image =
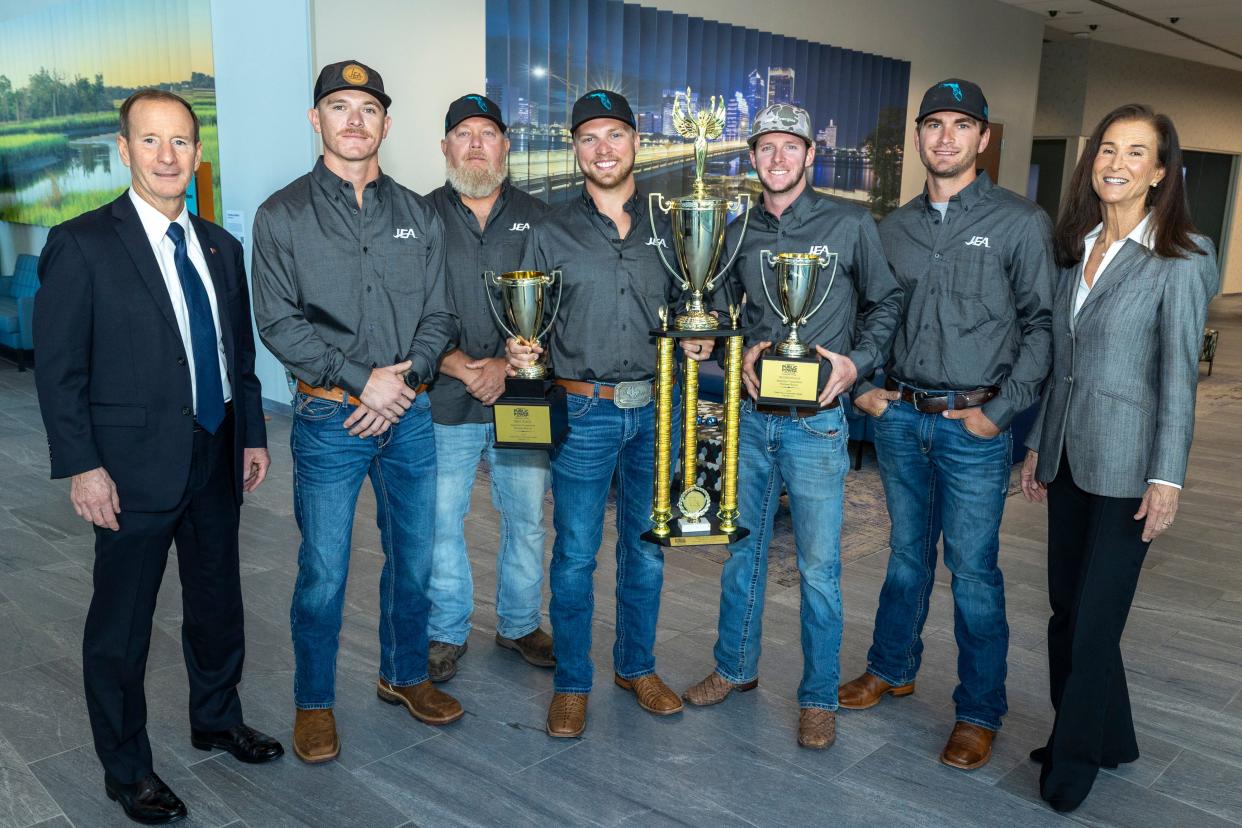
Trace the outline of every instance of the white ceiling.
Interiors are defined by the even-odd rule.
[[[1060,40],[1084,33],[1091,39],[1242,71],[1242,59],[1186,38],[1175,33],[1088,0],[1000,0],[1038,14],[1046,20],[1046,37],[1051,40]],[[1233,52],[1242,54],[1242,0],[1108,0],[1111,5],[1118,6]],[[1171,17],[1180,18],[1175,24],[1170,22]],[[1056,10],[1057,14],[1051,18],[1048,12]],[[1089,29],[1089,25],[1097,25],[1095,32]]]

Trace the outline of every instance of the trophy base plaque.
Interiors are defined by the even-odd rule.
[[[760,358],[758,364],[758,373],[760,381],[758,402],[763,405],[802,407],[818,407],[820,357],[813,353],[807,356],[766,355]]]
[[[705,524],[707,529],[687,531],[683,530],[681,519],[672,521],[669,526],[670,533],[662,538],[651,531],[644,532],[641,536],[642,540],[664,547],[677,548],[711,545],[728,545],[747,537],[750,533],[748,528],[738,527],[731,533],[720,531],[718,518],[706,516],[695,522]]]
[[[524,379],[506,378],[506,391],[492,406],[495,431],[495,447],[500,448],[550,450],[560,443],[568,428],[568,417],[565,389],[546,379]]]

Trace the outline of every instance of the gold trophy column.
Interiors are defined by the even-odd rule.
[[[675,378],[674,339],[664,336],[658,338],[656,418],[655,477],[652,522],[652,533],[658,537],[667,537],[670,533],[669,523],[672,517],[671,499],[672,417],[674,382]]]
[[[737,485],[739,450],[739,428],[742,379],[743,339],[741,335],[734,335],[727,338],[727,349],[725,388],[725,405],[724,418],[725,426],[721,468],[721,493],[717,515],[720,521],[720,530],[725,533],[731,533],[737,530],[736,520],[739,515],[737,495]],[[737,314],[731,307],[734,330],[737,326]]]
[[[697,431],[698,393],[698,362],[686,356],[683,386],[683,441],[682,460],[683,490],[687,490],[696,485],[697,473],[698,436]]]

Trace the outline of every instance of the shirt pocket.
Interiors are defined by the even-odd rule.
[[[988,248],[965,245],[954,257],[946,298],[956,304],[955,316],[961,316],[962,333],[969,333],[989,323],[1010,322],[1015,314],[1010,284],[1005,269],[1002,255]]]
[[[404,244],[391,248],[384,254],[382,276],[384,287],[389,293],[407,296],[416,294],[421,295],[426,281],[427,261],[427,248],[421,241],[407,240]]]

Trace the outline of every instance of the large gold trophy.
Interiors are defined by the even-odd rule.
[[[683,137],[694,139],[695,179],[691,194],[667,202],[659,192],[650,194],[650,217],[653,234],[658,237],[656,211],[670,215],[677,268],[670,263],[661,246],[656,248],[664,264],[683,291],[683,309],[670,321],[667,313],[661,313],[662,327],[652,332],[657,339],[655,480],[651,529],[642,538],[664,546],[690,546],[731,543],[749,534],[738,522],[737,480],[743,339],[737,323],[739,308],[731,303],[726,327],[706,309],[704,301],[738,256],[750,211],[750,196],[742,192],[734,201],[714,195],[704,181],[708,141],[722,136],[725,120],[724,99],[713,96],[708,107],[692,112],[690,88],[677,96],[672,113],[675,127]],[[683,338],[722,338],[727,349],[720,496],[715,516],[710,515],[712,496],[697,483],[698,431],[698,362],[686,359],[682,376],[683,434],[681,453],[683,489],[678,499],[676,522],[671,498],[673,389],[675,376],[675,340]],[[724,244],[728,212],[741,209],[739,241],[728,262],[717,271]]]

